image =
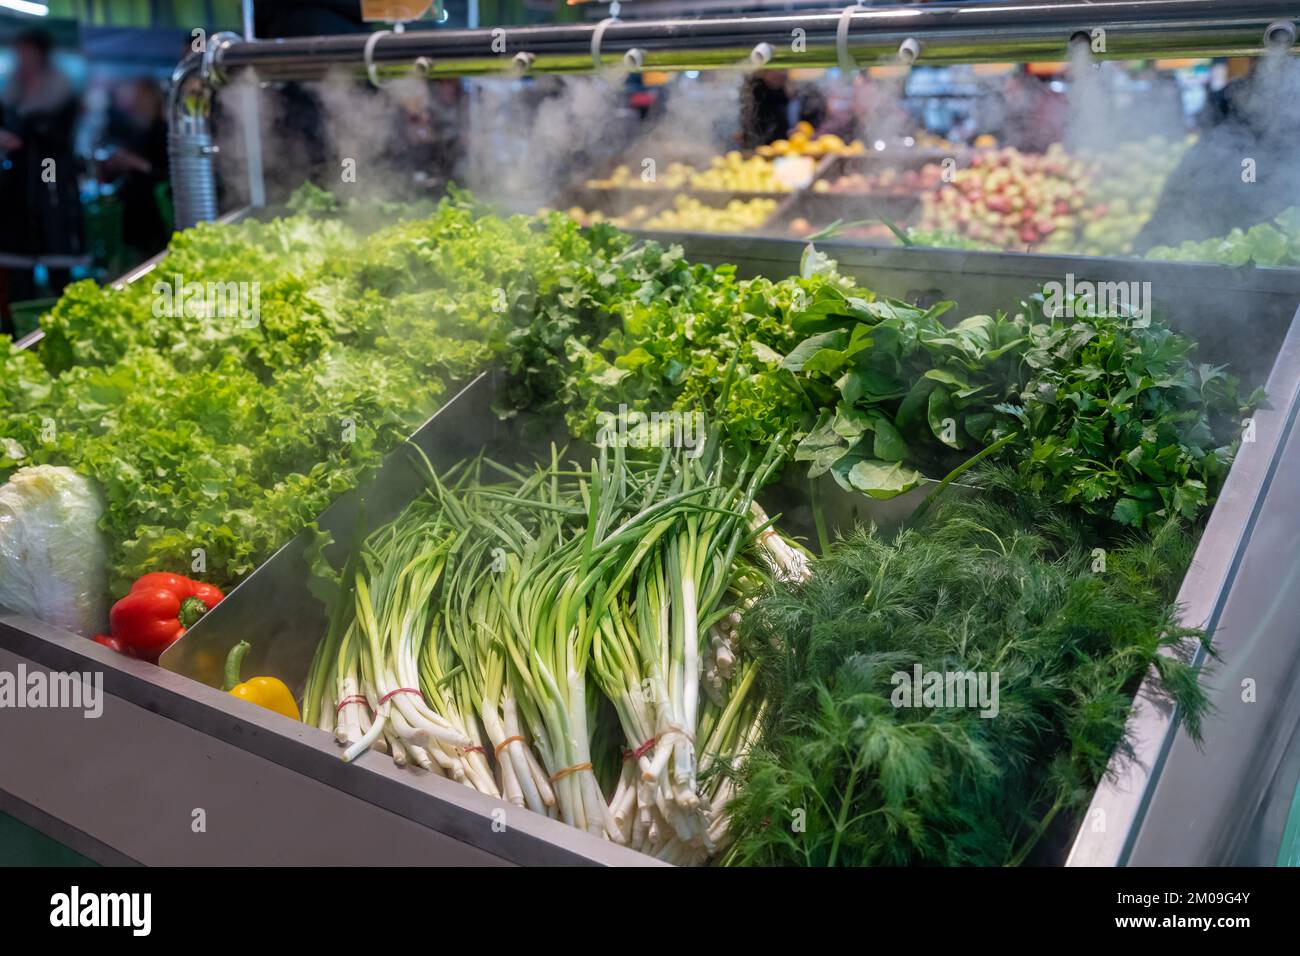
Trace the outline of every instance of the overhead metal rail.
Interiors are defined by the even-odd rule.
[[[578,73],[619,66],[658,70],[708,70],[754,64],[777,68],[875,65],[903,60],[931,64],[1066,59],[1072,42],[1084,42],[1098,58],[1125,59],[1165,56],[1260,55],[1270,44],[1291,45],[1300,8],[1296,0],[1010,0],[992,4],[852,5],[839,9],[772,16],[737,16],[655,20],[605,20],[595,24],[506,27],[471,30],[435,30],[252,41],[227,36],[213,51],[212,72],[219,77],[251,67],[265,80],[311,80],[340,67],[384,77],[417,71],[432,76],[478,76],[513,72]]]

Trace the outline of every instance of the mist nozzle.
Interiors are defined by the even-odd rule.
[[[215,88],[226,85],[228,78],[221,65],[220,60],[221,56],[231,44],[243,40],[239,35],[228,31],[222,31],[210,37],[206,47],[203,52],[200,67],[200,76],[208,86]]]
[[[756,67],[763,67],[770,63],[773,57],[774,52],[772,47],[769,43],[761,42],[755,46],[751,52],[750,57],[751,63]]]
[[[1265,31],[1263,40],[1265,48],[1272,49],[1288,49],[1295,45],[1297,32],[1294,22],[1285,20],[1270,23]]]
[[[921,47],[919,41],[912,37],[907,37],[899,47],[898,57],[901,62],[909,65],[915,62],[920,55]]]
[[[525,51],[520,51],[514,55],[512,62],[514,68],[520,72],[526,72],[530,70],[535,62],[536,58],[536,54]]]
[[[643,50],[639,48],[632,48],[627,51],[624,56],[624,62],[628,69],[635,70],[640,70],[644,67],[645,54]]]

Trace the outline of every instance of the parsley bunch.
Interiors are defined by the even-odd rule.
[[[1074,506],[1099,520],[1154,529],[1173,517],[1196,519],[1213,500],[1237,450],[1243,418],[1265,399],[1262,390],[1241,398],[1237,381],[1220,367],[1193,361],[1194,342],[1159,322],[1123,317],[1091,316],[1068,323],[1043,317],[1043,297],[1035,296],[1023,305],[1030,326],[1023,361],[1027,374],[1016,400],[996,407],[1011,417],[1022,438],[1015,446],[1014,462],[1024,488]]]

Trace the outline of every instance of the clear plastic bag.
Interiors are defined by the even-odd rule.
[[[18,469],[0,489],[0,607],[88,637],[102,631],[107,623],[107,546],[97,523],[104,509],[93,483],[68,468],[42,465]]]

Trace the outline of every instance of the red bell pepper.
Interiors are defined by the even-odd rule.
[[[115,604],[110,611],[111,636],[122,643],[126,654],[155,663],[163,652],[225,596],[216,587],[173,574],[157,572],[144,575],[133,584],[129,593]]]
[[[93,641],[119,653],[130,655],[129,649],[124,645],[120,639],[109,635],[101,634],[97,634],[91,638]]]

